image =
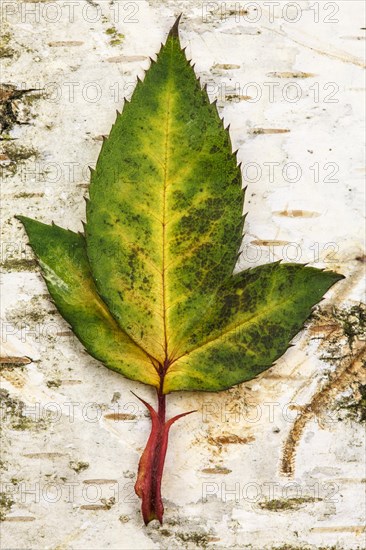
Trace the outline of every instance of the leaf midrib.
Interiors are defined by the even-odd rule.
[[[170,121],[171,113],[171,98],[172,90],[170,72],[173,49],[171,47],[169,61],[168,79],[167,96],[167,102],[165,120],[165,141],[164,148],[165,146],[163,169],[164,174],[163,179],[163,209],[162,232],[162,245],[163,249],[162,258],[162,268],[161,272],[162,280],[162,289],[163,295],[162,299],[163,315],[164,341],[165,360],[164,363],[168,362],[168,345],[167,322],[166,291],[166,280],[165,276],[166,266],[166,227],[167,223],[166,216],[166,199],[168,183],[168,161],[169,157],[168,153],[169,149],[169,143],[171,120]]]

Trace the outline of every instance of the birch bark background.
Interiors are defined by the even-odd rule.
[[[81,0],[45,2],[2,0],[1,77],[2,262],[1,313],[2,484],[0,497],[1,549],[94,549],[213,548],[268,549],[317,548],[362,549],[365,543],[365,373],[364,243],[363,192],[364,49],[365,29],[363,1],[238,2]],[[195,69],[230,128],[234,149],[238,148],[247,190],[245,235],[238,270],[281,259],[332,269],[347,276],[327,296],[293,346],[272,369],[251,382],[217,394],[181,393],[169,396],[169,415],[196,408],[199,412],[184,419],[175,435],[173,427],[164,478],[165,524],[143,527],[139,502],[133,490],[137,464],[149,430],[149,419],[130,389],[151,401],[153,390],[122,378],[88,356],[53,306],[15,214],[23,214],[82,232],[90,166],[95,164],[102,141],[132,90],[179,13],[183,12],[180,40],[196,63]]]

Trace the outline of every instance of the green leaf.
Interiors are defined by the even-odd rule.
[[[98,290],[121,327],[163,365],[182,354],[192,330],[199,326],[201,314],[225,278],[232,274],[242,237],[243,192],[241,188],[241,173],[232,150],[229,134],[224,128],[215,104],[210,104],[206,90],[202,88],[180,45],[177,32],[174,28],[142,81],[138,82],[130,103],[126,102],[102,148],[90,185],[90,200],[87,205],[86,239],[88,255]]]
[[[185,413],[167,420],[165,393],[181,390],[219,391],[253,378],[270,367],[287,349],[291,340],[302,327],[312,308],[342,275],[299,265],[274,263],[233,275],[243,231],[241,172],[232,149],[229,135],[218,115],[216,105],[210,103],[180,45],[178,35],[179,17],[143,82],[139,81],[131,101],[125,103],[122,115],[118,115],[109,137],[103,144],[96,168],[92,173],[84,236],[20,216],[38,258],[49,290],[58,308],[89,352],[107,366],[130,378],[156,387],[158,398],[158,411],[144,401],[152,420],[152,431],[140,462],[135,491],[142,499],[143,518],[146,524],[155,518],[162,522],[164,509],[161,497],[161,482],[170,426]]]
[[[243,231],[241,173],[232,150],[229,134],[218,114],[215,104],[210,103],[180,45],[176,23],[143,81],[139,81],[130,102],[126,102],[101,150],[96,168],[92,171],[84,238],[68,231],[22,218],[34,249],[43,268],[48,286],[56,304],[88,351],[106,365],[130,378],[155,386],[165,393],[181,390],[218,391],[252,378],[272,365],[286,350],[292,337],[301,329],[312,308],[341,276],[336,274],[298,265],[276,263],[233,275]]]
[[[165,378],[164,393],[179,390],[192,390],[215,391],[227,389],[238,383],[251,379],[270,367],[286,350],[291,339],[299,332],[314,306],[334,283],[343,278],[341,275],[295,264],[272,263],[234,275],[227,280],[217,293],[209,309],[203,313],[199,331],[191,334],[186,351],[183,355],[170,365]]]
[[[109,312],[106,306],[97,293],[90,271],[85,249],[85,242],[83,236],[61,228],[55,225],[50,226],[23,216],[17,216],[25,227],[31,245],[38,258],[48,289],[57,307],[62,315],[70,324],[73,330],[92,356],[101,361],[108,367],[120,373],[129,378],[159,387],[159,378],[151,358],[139,347],[132,340],[128,335],[121,330]]]

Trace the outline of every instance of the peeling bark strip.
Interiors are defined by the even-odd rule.
[[[288,210],[284,211],[274,211],[272,214],[275,216],[286,217],[295,218],[299,217],[306,218],[313,218],[321,216],[321,214],[317,212],[308,211],[302,210]]]
[[[211,445],[221,447],[226,445],[237,444],[247,444],[253,442],[256,438],[253,436],[241,437],[235,434],[229,434],[216,437],[212,437],[212,436],[208,438],[208,443]]]
[[[114,479],[89,479],[87,480],[83,480],[83,483],[87,485],[101,485],[106,484],[110,485],[117,484],[118,482],[118,480]]]
[[[39,453],[29,453],[22,455],[27,458],[38,459],[51,459],[51,460],[64,457],[64,456],[68,456],[66,454],[58,452],[43,452]]]
[[[284,246],[290,244],[289,241],[277,240],[263,240],[257,239],[250,241],[250,245],[251,244],[259,246]]]
[[[312,533],[313,532],[324,533],[354,533],[358,536],[366,532],[366,528],[364,525],[348,526],[337,526],[331,525],[333,526],[325,527],[327,526],[321,527],[315,527],[311,528]]]
[[[361,381],[365,378],[364,367],[364,361],[366,357],[366,346],[362,344],[356,355],[344,363],[343,367],[338,369],[326,384],[314,394],[311,401],[303,408],[301,413],[296,419],[291,429],[284,446],[281,463],[281,472],[285,475],[291,477],[294,475],[296,450],[307,423],[315,416],[321,413],[325,408],[335,397],[339,393],[350,387],[351,383],[357,380]]]
[[[270,77],[287,79],[290,78],[297,78],[301,79],[314,77],[317,76],[315,73],[308,73],[299,71],[297,72],[268,72],[266,76]]]
[[[136,419],[136,415],[128,413],[109,413],[104,415],[104,418],[108,420],[123,421]]]
[[[0,357],[0,365],[9,366],[20,366],[29,364],[33,361],[30,358],[25,356],[26,357]]]
[[[140,55],[133,55],[129,56],[123,55],[113,57],[109,58],[106,59],[107,62],[112,63],[129,62],[134,63],[132,62],[146,61],[150,58]]]
[[[215,64],[214,66],[213,64],[213,69],[230,70],[235,69],[239,69],[240,67],[240,65],[234,64]]]
[[[80,46],[84,44],[84,42],[78,41],[53,41],[55,42],[50,42],[48,45],[51,47],[75,47]]]
[[[265,134],[269,135],[274,134],[281,134],[288,133],[292,130],[289,129],[277,128],[270,129],[272,128],[267,129],[265,128],[255,128],[250,130],[249,129],[249,134],[256,135],[261,135]]]
[[[232,472],[233,471],[229,469],[224,467],[217,467],[215,468],[206,468],[202,470],[201,471],[206,474],[211,474],[226,475]]]

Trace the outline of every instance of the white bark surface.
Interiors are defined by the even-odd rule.
[[[4,408],[2,498],[5,520],[1,525],[1,549],[71,549],[236,548],[240,549],[311,548],[362,549],[365,543],[365,442],[363,424],[333,407],[343,399],[359,400],[358,383],[365,383],[362,373],[363,336],[358,333],[350,349],[342,323],[331,305],[348,312],[363,300],[364,232],[362,183],[365,175],[363,148],[364,3],[359,1],[321,2],[213,2],[156,0],[132,2],[87,0],[44,2],[3,1],[2,84],[29,91],[10,101],[16,117],[4,131],[2,189],[2,357],[30,357],[30,363],[1,370]],[[274,367],[255,380],[219,394],[181,393],[167,397],[169,415],[197,408],[199,413],[183,419],[172,430],[163,483],[165,525],[144,527],[133,487],[139,458],[149,432],[149,418],[129,390],[154,403],[154,391],[114,374],[89,356],[52,305],[38,269],[34,267],[24,231],[13,215],[23,214],[81,232],[88,181],[87,165],[95,165],[103,135],[107,135],[125,96],[131,94],[137,76],[142,76],[175,18],[182,10],[181,39],[212,99],[216,98],[226,124],[230,123],[234,149],[238,148],[247,187],[246,202],[247,220],[240,269],[282,258],[340,271],[347,278],[335,286],[321,306],[326,313],[295,339],[295,344]]]

